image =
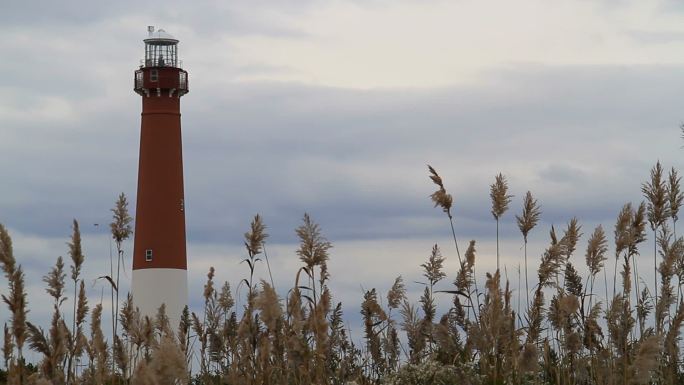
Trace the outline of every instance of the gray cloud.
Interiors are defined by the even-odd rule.
[[[434,190],[427,177],[425,164],[432,163],[442,174],[455,199],[455,211],[475,237],[488,226],[488,185],[499,170],[508,175],[517,205],[526,190],[531,189],[544,205],[545,218],[556,223],[581,213],[596,221],[611,218],[624,201],[640,200],[639,183],[647,177],[649,167],[660,157],[668,167],[677,164],[679,110],[676,97],[682,86],[682,70],[674,67],[598,68],[589,67],[507,71],[491,74],[492,86],[436,89],[359,91],[288,84],[236,83],[219,90],[197,86],[183,101],[188,230],[191,240],[238,242],[253,213],[263,213],[277,242],[293,240],[293,230],[304,211],[309,211],[324,224],[333,239],[421,236],[432,232],[442,218],[426,197]],[[17,166],[2,168],[2,180],[10,180],[2,205],[3,221],[25,232],[54,236],[74,216],[93,223],[105,221],[116,193],[124,190],[134,203],[139,120],[137,96],[122,86],[121,95],[108,104],[95,95],[92,109],[80,110],[75,102],[72,118],[51,122],[30,114],[14,120],[3,132],[10,138],[0,143],[2,164]],[[40,108],[40,101],[26,100],[26,109]]]

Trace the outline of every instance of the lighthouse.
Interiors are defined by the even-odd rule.
[[[142,104],[137,195],[135,222],[132,286],[133,301],[143,315],[153,317],[164,303],[173,329],[177,326],[182,311],[188,300],[185,218],[181,129],[180,98],[188,92],[188,74],[182,67],[177,54],[178,40],[163,30],[149,26],[148,37],[144,39],[145,55],[134,75],[134,91],[141,96]]]

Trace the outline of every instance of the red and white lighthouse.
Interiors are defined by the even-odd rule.
[[[133,263],[132,290],[134,302],[143,315],[154,316],[162,303],[166,304],[167,314],[172,322],[177,323],[181,313],[188,300],[186,243],[181,128],[180,98],[188,92],[188,74],[181,67],[177,54],[178,40],[161,29],[155,31],[154,27],[148,27],[148,38],[144,39],[145,47],[145,57],[134,76],[134,89],[142,98],[141,128]]]

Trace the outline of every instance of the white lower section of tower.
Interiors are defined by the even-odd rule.
[[[132,285],[131,289],[134,303],[139,309],[142,316],[148,315],[153,321],[160,307],[163,302],[166,306],[166,311],[170,321],[172,330],[176,332],[184,308],[188,303],[187,271],[182,269],[158,268],[132,270]]]

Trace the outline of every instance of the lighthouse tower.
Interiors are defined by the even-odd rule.
[[[132,281],[133,300],[143,315],[154,316],[161,305],[166,304],[167,313],[174,329],[188,300],[186,244],[181,129],[180,98],[188,92],[188,73],[182,69],[177,56],[178,40],[161,29],[155,31],[155,27],[148,27],[148,36],[145,40],[145,56],[134,76],[134,90],[141,96],[142,104],[140,144]]]

